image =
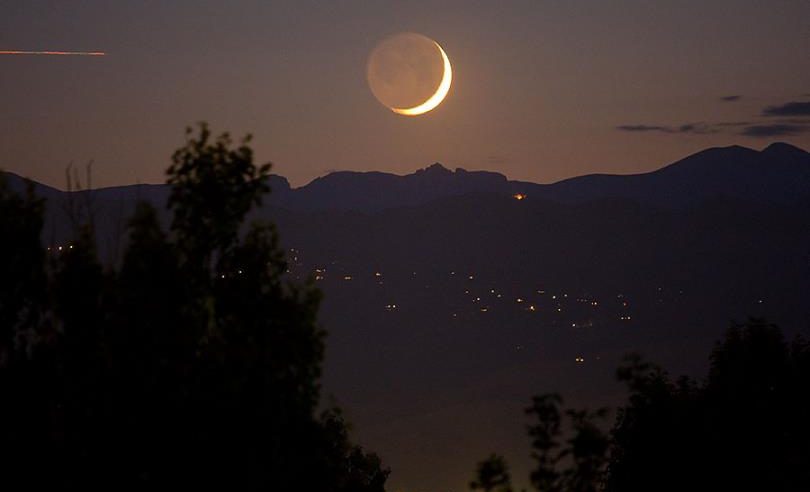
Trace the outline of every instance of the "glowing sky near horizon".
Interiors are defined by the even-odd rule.
[[[0,55],[0,167],[63,188],[66,163],[94,161],[94,179],[99,186],[162,182],[172,153],[183,141],[185,127],[206,119],[213,130],[252,135],[257,160],[274,162],[273,170],[298,187],[333,170],[379,171],[406,174],[439,161],[448,168],[483,169],[502,173],[510,178],[543,183],[590,173],[630,173],[650,171],[708,147],[739,145],[760,149],[777,140],[810,149],[810,116],[801,114],[810,98],[810,70],[803,70],[810,47],[807,25],[810,3],[806,0],[661,0],[570,0],[565,2],[454,0],[413,0],[406,2],[233,0],[175,0],[168,2],[30,0],[4,3],[0,17],[0,48],[7,50],[102,51],[116,56]],[[452,62],[454,80],[450,96],[432,111],[417,118],[402,118],[379,104],[367,86],[366,64],[375,46],[389,35],[405,32],[418,32],[441,43]]]

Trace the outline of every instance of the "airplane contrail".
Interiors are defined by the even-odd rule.
[[[43,56],[47,55],[54,56],[106,56],[106,52],[96,51],[90,51],[86,52],[76,51],[34,51],[12,50],[0,50],[0,55],[38,55]]]

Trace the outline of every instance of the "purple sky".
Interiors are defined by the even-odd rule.
[[[93,160],[96,185],[161,182],[172,151],[182,143],[184,126],[207,119],[215,130],[254,134],[258,159],[275,163],[274,171],[299,186],[331,170],[379,170],[405,174],[438,161],[448,166],[499,171],[512,178],[544,182],[592,172],[628,173],[651,170],[705,147],[738,144],[760,148],[777,139],[810,148],[810,2],[803,0],[735,0],[650,2],[646,0],[392,2],[251,1],[5,1],[0,18],[0,50],[104,50],[108,57],[0,56],[0,167],[63,188],[65,165]],[[432,112],[417,118],[394,115],[377,102],[366,85],[366,58],[379,40],[399,31],[419,32],[440,42],[454,66],[454,84],[446,101]]]

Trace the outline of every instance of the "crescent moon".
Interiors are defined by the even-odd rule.
[[[410,116],[417,116],[428,112],[434,109],[444,100],[448,93],[452,82],[452,68],[449,59],[444,51],[439,44],[434,41],[434,43],[438,49],[443,59],[444,68],[442,80],[434,94],[421,104],[410,108],[398,108],[390,107],[391,111],[398,114]]]

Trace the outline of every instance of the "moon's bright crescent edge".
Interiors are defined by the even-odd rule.
[[[424,102],[416,106],[409,108],[388,108],[392,111],[398,114],[410,116],[420,115],[430,111],[439,105],[444,99],[448,93],[452,82],[452,70],[449,59],[444,51],[439,44],[434,41],[443,59],[444,67],[443,77],[435,93]]]

